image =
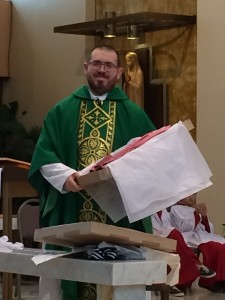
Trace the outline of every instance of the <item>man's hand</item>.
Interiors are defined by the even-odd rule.
[[[196,208],[197,213],[201,214],[202,216],[203,217],[207,215],[207,209],[205,203],[201,202],[203,203],[200,203],[196,204],[195,210]]]
[[[83,189],[83,187],[79,185],[78,181],[79,173],[77,172],[73,173],[72,175],[68,176],[65,182],[63,187],[66,191],[77,192]]]

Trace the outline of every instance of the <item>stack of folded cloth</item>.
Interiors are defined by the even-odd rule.
[[[101,181],[85,187],[88,192],[99,205],[111,218],[115,223],[127,215],[131,223],[144,218],[172,205],[179,201],[179,200],[197,192],[211,185],[210,178],[212,174],[207,164],[187,129],[181,121],[172,126],[168,126],[154,132],[149,133],[150,137],[146,136],[134,140],[127,144],[127,148],[123,147],[102,160],[92,167],[91,170],[97,170],[100,168],[107,168],[111,171],[112,179]],[[90,166],[87,170],[90,171]]]

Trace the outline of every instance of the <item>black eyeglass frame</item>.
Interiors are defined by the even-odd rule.
[[[118,69],[119,67],[111,62],[104,62],[97,60],[92,60],[94,61],[89,61],[88,64],[92,66],[92,67],[96,69],[100,69],[102,65],[103,65],[106,70],[109,70]]]

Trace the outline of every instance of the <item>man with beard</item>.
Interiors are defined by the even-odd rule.
[[[120,66],[118,52],[110,46],[101,46],[93,49],[84,66],[84,71],[88,84],[78,89],[70,96],[57,103],[49,112],[45,118],[41,134],[35,149],[29,174],[29,179],[31,183],[38,191],[40,195],[40,214],[41,226],[45,227],[78,222],[92,221],[130,228],[141,231],[152,232],[150,219],[146,219],[130,224],[126,217],[115,224],[78,183],[79,171],[80,170],[126,144],[131,139],[142,135],[155,129],[153,123],[142,109],[130,100],[124,92],[116,84],[122,74],[123,70]],[[62,299],[73,300],[96,299],[96,288],[91,284],[63,281],[61,285]]]

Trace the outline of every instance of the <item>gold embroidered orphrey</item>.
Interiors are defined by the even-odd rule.
[[[104,106],[104,111],[94,100],[91,109],[89,109],[87,104],[91,101],[83,101],[81,104],[81,114],[78,137],[78,155],[79,159],[78,168],[79,170],[102,158],[111,152],[112,148],[115,126],[115,122],[116,102],[107,102]],[[94,201],[88,193],[84,190],[80,192],[80,194],[84,200],[82,209],[79,212],[78,221],[81,222],[93,221],[102,223],[106,223],[106,214],[98,206],[98,210],[94,209]],[[97,294],[96,285],[87,283],[78,283],[78,290],[79,300],[97,300]],[[108,112],[106,112],[106,106],[108,103]]]
[[[82,101],[80,111],[80,120],[78,136],[79,161],[78,168],[79,170],[88,166],[92,163],[102,158],[111,152],[112,148],[115,126],[116,102],[107,101],[106,103],[103,103],[104,107],[104,111],[102,108],[103,106],[99,106],[96,101]],[[79,222],[88,222],[92,221],[96,222],[105,223],[106,221],[106,214],[98,207],[97,211],[92,198],[88,194],[84,189],[80,193],[84,200],[82,209],[80,210],[78,218]]]
[[[109,154],[112,150],[112,146],[114,134],[115,120],[116,102],[108,102],[108,112],[104,111],[101,106],[97,105],[95,101],[93,101],[94,107],[89,111],[87,111],[87,104],[83,101],[81,105],[81,116],[78,137],[79,159],[79,165],[80,169],[85,167]]]
[[[112,147],[115,127],[115,122],[116,102],[108,102],[104,104],[104,111],[95,101],[91,102],[91,107],[87,107],[90,106],[90,101],[83,101],[81,104],[81,116],[80,120],[78,136],[79,162],[78,169],[81,169],[102,158],[108,154],[112,151]],[[85,190],[80,193],[84,200],[83,207],[80,211],[78,220],[81,222],[93,221],[97,222],[106,223],[106,214],[98,207],[97,212],[92,198],[88,194]]]

